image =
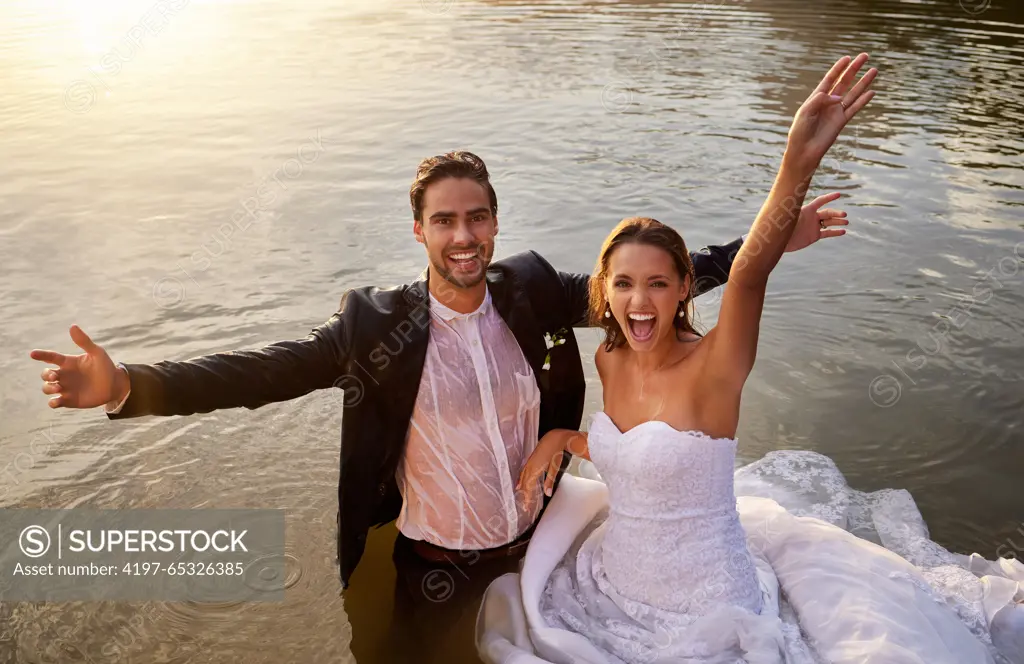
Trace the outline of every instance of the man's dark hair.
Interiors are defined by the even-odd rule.
[[[422,222],[422,203],[425,192],[430,184],[446,178],[463,178],[475,180],[488,192],[491,214],[497,216],[497,201],[496,194],[489,180],[489,174],[483,160],[473,153],[461,149],[444,154],[423,159],[418,166],[416,176],[410,188],[410,200],[415,220]]]

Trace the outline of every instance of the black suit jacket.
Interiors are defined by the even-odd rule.
[[[364,286],[344,293],[338,312],[303,339],[275,343],[257,350],[223,352],[183,361],[163,361],[153,365],[126,364],[132,392],[119,413],[107,415],[112,419],[152,415],[187,415],[234,407],[254,409],[270,403],[294,399],[315,390],[335,387],[344,390],[340,469],[337,550],[342,586],[346,586],[364,550],[368,529],[396,519],[403,501],[396,485],[396,472],[405,444],[422,373],[429,336],[429,302],[426,270],[416,282],[387,289]],[[493,304],[516,338],[537,379],[541,394],[539,436],[555,428],[580,429],[586,384],[579,351],[572,328],[587,326],[589,275],[559,272],[532,250],[490,264],[485,277]],[[697,295],[725,283],[742,239],[726,245],[710,247],[692,254],[696,275]],[[541,370],[548,351],[543,335],[567,329],[566,342],[551,349],[550,369]]]

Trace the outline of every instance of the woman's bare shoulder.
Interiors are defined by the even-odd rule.
[[[600,376],[604,376],[606,372],[614,368],[618,363],[623,353],[623,348],[615,348],[611,350],[607,350],[604,343],[600,343],[596,349],[594,358],[596,367]]]
[[[695,359],[696,355],[704,350],[707,345],[707,337],[690,332],[682,332],[677,335],[673,355],[675,359],[668,366],[676,368],[692,367],[694,365],[688,363]]]

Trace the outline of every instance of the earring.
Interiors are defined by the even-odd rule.
[[[681,303],[679,313],[677,314],[679,318],[684,318],[685,316],[685,307]]]
[[[605,318],[609,318],[611,317],[611,313],[610,308],[606,308],[604,315]]]

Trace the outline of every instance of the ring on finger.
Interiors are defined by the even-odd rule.
[[[819,217],[819,224],[822,230],[826,228],[826,223],[825,218],[821,217]]]

